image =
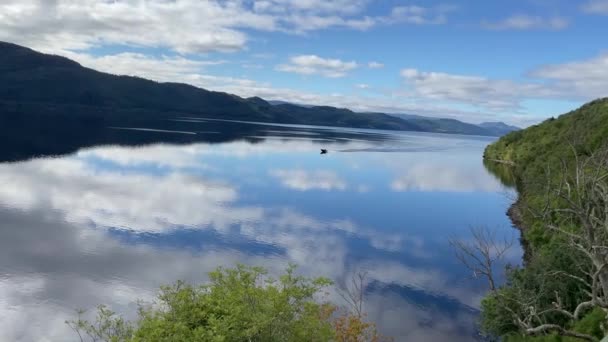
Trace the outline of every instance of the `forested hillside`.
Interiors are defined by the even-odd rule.
[[[540,124],[532,126],[524,130],[509,133],[487,148],[485,152],[485,158],[505,161],[515,163],[516,172],[522,180],[529,180],[537,178],[545,171],[547,166],[567,157],[572,151],[573,146],[580,153],[588,155],[608,142],[608,97],[591,102],[574,111],[563,115],[558,118],[551,118]]]
[[[265,121],[300,124],[322,124],[322,125],[421,131],[421,128],[397,118],[383,114],[371,114],[355,113],[349,110],[330,107],[302,107],[289,104],[274,106],[260,98],[245,99],[231,94],[211,91],[184,84],[172,83],[160,83],[136,77],[111,75],[83,67],[71,60],[58,56],[41,54],[29,49],[0,41],[0,101],[19,104],[24,115],[33,114],[27,110],[33,103],[37,105],[36,113],[61,111],[68,106],[84,106],[100,110],[69,111],[72,116],[94,116],[98,112],[103,112],[103,116],[111,115],[114,110],[121,112],[120,117],[125,118],[129,116],[128,111],[139,111],[132,114],[149,118],[159,117],[177,113],[199,116],[256,121]]]
[[[513,341],[525,340],[542,341],[587,340],[598,340],[606,335],[608,297],[608,99],[599,99],[583,106],[579,109],[521,131],[510,133],[488,147],[485,152],[486,164],[502,178],[514,181],[520,197],[510,210],[510,216],[522,231],[522,241],[526,249],[525,267],[514,267],[507,270],[507,284],[490,292],[482,304],[482,327],[486,333]]]

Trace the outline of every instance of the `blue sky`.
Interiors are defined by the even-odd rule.
[[[94,0],[3,0],[0,4],[0,39],[28,46],[42,51],[65,55],[87,66],[112,73],[136,75],[162,81],[186,82],[209,89],[299,103],[334,105],[360,111],[380,111],[450,117],[472,122],[499,120],[524,126],[573,109],[593,98],[608,96],[608,0],[517,0],[509,1],[465,0],[429,0],[407,1],[385,0]]]

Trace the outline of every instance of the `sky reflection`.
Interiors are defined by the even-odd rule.
[[[212,145],[202,143],[182,146],[154,145],[136,148],[106,147],[87,149],[69,156],[0,165],[0,284],[0,340],[68,340],[74,337],[63,321],[73,317],[74,309],[94,307],[102,302],[133,318],[136,298],[152,302],[158,286],[180,279],[196,282],[205,281],[207,272],[220,265],[230,266],[237,262],[264,266],[278,273],[290,262],[295,262],[303,274],[329,277],[342,285],[359,270],[369,272],[367,309],[384,333],[402,340],[464,341],[474,339],[475,310],[483,293],[483,284],[466,280],[468,274],[456,263],[446,241],[449,236],[467,237],[467,226],[481,224],[503,227],[506,235],[512,233],[504,213],[510,201],[503,195],[508,191],[482,167],[481,152],[488,139],[409,134],[391,134],[385,139],[309,140],[300,132],[297,139],[288,138],[289,132],[272,126],[271,139],[253,142],[242,140]],[[319,148],[329,148],[329,155],[319,156]],[[515,263],[519,258],[519,250],[511,255]]]

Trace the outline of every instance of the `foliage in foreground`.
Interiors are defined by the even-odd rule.
[[[276,279],[268,277],[265,269],[240,265],[232,269],[219,268],[209,274],[210,282],[198,287],[181,282],[161,288],[158,305],[154,307],[140,307],[138,322],[128,322],[105,307],[100,305],[94,322],[83,320],[81,311],[77,320],[67,322],[83,341],[105,341],[109,342],[138,341],[333,341],[353,342],[386,340],[378,335],[374,324],[365,321],[363,315],[343,312],[333,305],[320,301],[325,289],[332,283],[324,278],[311,279],[295,275],[293,267],[288,268],[285,274]]]

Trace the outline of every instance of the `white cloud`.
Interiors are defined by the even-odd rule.
[[[523,110],[523,102],[528,99],[546,99],[576,101],[587,101],[608,95],[608,54],[604,53],[596,57],[585,60],[559,64],[542,66],[527,73],[527,80],[521,81],[502,79],[493,79],[477,76],[452,74],[437,72],[426,72],[415,69],[401,69],[401,75],[408,89],[400,95],[417,99],[479,107],[491,112],[501,112],[510,111],[514,114],[521,115]]]
[[[361,83],[360,84],[356,84],[355,87],[359,89],[369,89],[370,87],[370,85],[369,84]]]
[[[254,10],[258,12],[273,12],[278,13],[301,12],[317,14],[343,14],[350,15],[355,14],[363,10],[370,1],[368,0],[336,0],[332,1],[320,0],[255,0],[253,6]]]
[[[608,96],[608,52],[593,58],[581,61],[552,65],[541,67],[531,72],[529,76],[545,79],[554,82],[554,87],[559,89],[563,97],[570,98],[588,100],[593,98],[604,97]]]
[[[582,10],[587,13],[604,15],[608,15],[608,0],[592,0],[588,1],[583,5]]]
[[[124,149],[124,147],[116,146],[106,146],[102,148],[85,149],[81,150],[77,153],[77,157],[85,159],[90,158],[95,158],[100,159],[114,163],[123,167],[127,167],[149,165],[153,165],[157,167],[170,167],[177,170],[188,168],[195,168],[207,170],[214,168],[201,160],[200,155],[208,151],[195,144],[182,146],[178,149],[171,145],[158,144],[139,148]],[[234,146],[239,148],[239,145]]]
[[[55,210],[70,211],[66,213],[68,221],[85,225],[92,223],[97,226],[112,227],[130,227],[143,226],[147,231],[154,232],[170,230],[177,226],[205,226],[212,225],[218,229],[223,229],[240,220],[258,220],[262,212],[255,208],[236,209],[230,214],[221,209],[227,204],[237,200],[237,191],[228,185],[207,180],[178,172],[165,176],[157,176],[136,174],[124,175],[114,172],[99,171],[82,161],[62,159],[60,160],[39,160],[26,164],[22,164],[21,174],[17,175],[9,172],[10,168],[3,167],[0,171],[0,178],[4,182],[10,181],[12,185],[3,187],[0,193],[0,198],[3,202],[14,203],[29,209],[36,208],[42,202]],[[46,180],[45,184],[55,184],[33,197],[34,191],[22,191],[36,187],[41,183],[31,183],[32,179]],[[142,197],[138,195],[148,191],[156,195]]]
[[[447,6],[425,7],[412,5],[408,6],[395,6],[388,15],[380,16],[353,16],[362,12],[371,1],[367,0],[339,0],[335,1],[315,0],[263,0],[255,2],[254,9],[258,12],[269,12],[282,16],[279,20],[286,29],[296,32],[303,32],[334,27],[341,27],[361,30],[365,30],[378,25],[387,25],[403,23],[416,25],[433,24],[441,24],[447,21],[447,14],[455,8]]]
[[[298,56],[291,57],[289,63],[277,66],[277,70],[287,72],[291,72],[306,75],[320,75],[325,77],[336,78],[347,76],[347,73],[357,68],[358,64],[354,61],[343,61],[339,59],[328,59],[313,55],[300,55]]]
[[[486,28],[496,30],[527,30],[536,29],[557,30],[561,30],[567,28],[569,24],[568,20],[564,18],[555,16],[556,17],[549,17],[533,16],[522,14],[514,15],[497,22],[490,22],[486,21],[481,24]]]
[[[334,14],[330,15],[322,16],[309,13],[292,14],[286,17],[287,27],[292,26],[294,32],[302,32],[314,30],[318,30],[331,27],[341,27],[362,30],[366,30],[372,27],[380,25],[408,24],[415,25],[435,25],[447,23],[447,14],[453,10],[453,7],[440,6],[438,7],[424,7],[412,5],[413,6],[398,6],[393,8],[389,15],[381,16],[366,16],[354,18],[349,18]],[[338,7],[330,1],[326,1],[333,8]],[[353,7],[345,6],[346,9],[351,8],[346,12],[351,12]],[[331,13],[338,13],[341,11],[335,11]]]
[[[225,61],[209,61],[188,59],[178,56],[169,56],[153,57],[139,53],[121,53],[114,55],[106,55],[95,57],[85,54],[70,52],[66,52],[63,56],[76,60],[83,65],[99,70],[119,75],[128,75],[132,76],[151,75],[151,78],[158,81],[172,81],[188,74],[194,74],[201,71],[205,67],[223,64]],[[189,83],[192,81],[184,80]]]
[[[208,1],[180,0],[171,2],[154,0],[146,1],[107,1],[85,0],[80,1],[62,0],[51,1],[19,0],[6,0],[0,7],[0,39],[12,41],[47,50],[54,51],[73,49],[82,49],[109,44],[120,44],[168,48],[181,53],[196,53],[214,51],[233,51],[242,49],[246,45],[247,35],[240,31],[241,27],[259,30],[277,30],[276,19],[270,16],[247,11],[238,1]]]
[[[343,27],[361,30],[366,30],[376,25],[378,20],[368,17],[353,19],[346,19],[335,15],[329,16],[300,15],[296,16],[293,16],[288,19],[290,24],[294,27],[293,32],[300,33],[308,31],[319,30],[334,27]]]
[[[447,22],[447,14],[457,8],[450,6],[441,6],[429,8],[415,5],[411,5],[409,6],[398,6],[393,8],[389,17],[381,19],[384,23],[406,23],[418,25],[430,25],[443,24]]]
[[[471,177],[472,174],[477,172],[478,168],[475,164],[468,168],[447,168],[444,163],[434,162],[424,162],[420,163],[416,163],[398,173],[397,177],[392,182],[390,186],[393,191],[401,192],[410,191],[434,191],[457,192],[500,192],[503,188],[496,180],[486,173],[480,173],[475,177]]]
[[[383,66],[385,65],[379,62],[373,61],[368,63],[368,67],[372,69],[377,69],[385,67]]]
[[[549,97],[557,94],[554,90],[542,84],[532,83],[520,83],[509,80],[495,80],[476,76],[458,75],[436,72],[423,72],[416,69],[402,69],[401,74],[407,85],[411,87],[413,92],[408,95],[426,99],[448,101],[478,106],[494,111],[518,109],[522,100],[527,98]]]
[[[157,0],[123,0],[109,1],[87,0],[55,0],[51,1],[29,0],[4,0],[0,6],[0,39],[54,52],[76,49],[85,50],[92,47],[111,44],[166,48],[181,53],[204,53],[214,51],[227,52],[245,49],[249,37],[245,30],[294,32],[299,33],[335,27],[364,30],[379,24],[394,24],[399,22],[422,23],[436,21],[435,14],[438,10],[420,8],[413,9],[395,8],[392,14],[387,16],[372,17],[361,15],[369,1],[365,0],[348,1],[292,0],[177,0],[173,1]]]
[[[316,190],[346,190],[347,186],[346,182],[338,176],[335,172],[327,170],[320,170],[310,171],[302,169],[293,169],[291,170],[281,169],[271,170],[270,175],[278,179],[282,185],[288,188],[301,191]]]

